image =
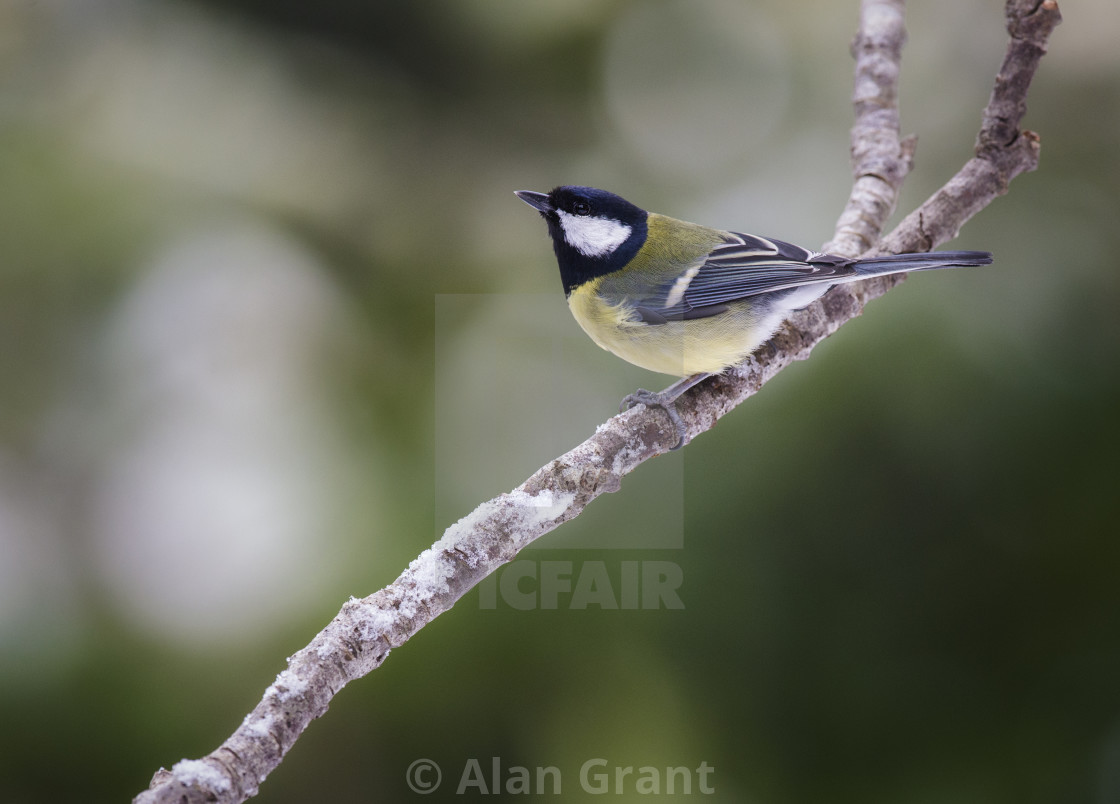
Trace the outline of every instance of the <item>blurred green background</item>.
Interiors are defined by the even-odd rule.
[[[577,182],[606,187],[658,212],[817,246],[827,240],[849,188],[850,54],[857,2],[628,0],[381,2],[2,0],[0,7],[0,782],[6,802],[126,800],[161,766],[211,751],[238,725],[279,670],[347,600],[385,586],[449,524],[587,436],[631,389],[667,383],[599,351],[568,318],[544,226],[511,192]],[[261,788],[260,802],[412,800],[405,769],[422,756],[442,765],[445,801],[468,763],[560,767],[565,798],[580,800],[579,765],[599,756],[614,766],[712,766],[717,800],[752,802],[1120,802],[1120,531],[1115,523],[1119,423],[1120,13],[1111,0],[1068,3],[1031,93],[1026,125],[1042,134],[1042,164],[966,227],[954,246],[995,251],[996,267],[913,277],[679,454],[656,459],[522,558],[605,569],[618,592],[627,562],[664,562],[680,569],[682,609],[573,607],[483,608],[475,591],[334,701]],[[966,160],[1006,40],[999,1],[917,0],[910,5],[901,97],[903,129],[921,138],[900,211],[920,203]]]

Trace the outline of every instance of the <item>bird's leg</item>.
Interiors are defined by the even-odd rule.
[[[712,375],[711,373],[698,373],[682,379],[665,389],[656,393],[643,389],[639,389],[623,399],[620,405],[620,413],[638,404],[643,404],[649,407],[659,407],[664,410],[673,424],[678,434],[678,442],[670,451],[675,451],[683,445],[686,432],[686,428],[675,407],[675,402],[681,395],[694,386]]]

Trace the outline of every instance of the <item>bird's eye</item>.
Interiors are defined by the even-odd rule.
[[[573,212],[578,216],[588,216],[591,212],[591,205],[587,202],[582,200],[578,200],[573,203]]]

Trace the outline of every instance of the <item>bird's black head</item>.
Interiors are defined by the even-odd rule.
[[[560,186],[546,194],[529,191],[516,191],[517,196],[540,212],[548,224],[566,295],[584,282],[624,268],[645,242],[647,234],[647,212],[618,196],[599,189],[580,186]]]

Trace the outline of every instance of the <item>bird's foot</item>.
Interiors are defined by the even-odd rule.
[[[665,392],[652,392],[645,389],[639,389],[633,393],[628,395],[620,403],[620,413],[639,404],[643,404],[649,407],[657,407],[662,409],[668,416],[678,435],[678,441],[669,451],[677,451],[684,443],[687,430],[675,406],[677,395],[670,395]]]
[[[644,389],[640,389],[624,398],[620,405],[620,413],[638,404],[643,404],[649,407],[658,407],[665,411],[671,422],[674,426],[678,435],[678,441],[669,451],[676,451],[683,446],[687,434],[687,430],[675,406],[676,400],[684,393],[695,385],[712,375],[708,373],[697,373],[684,378],[660,392],[652,392]]]

